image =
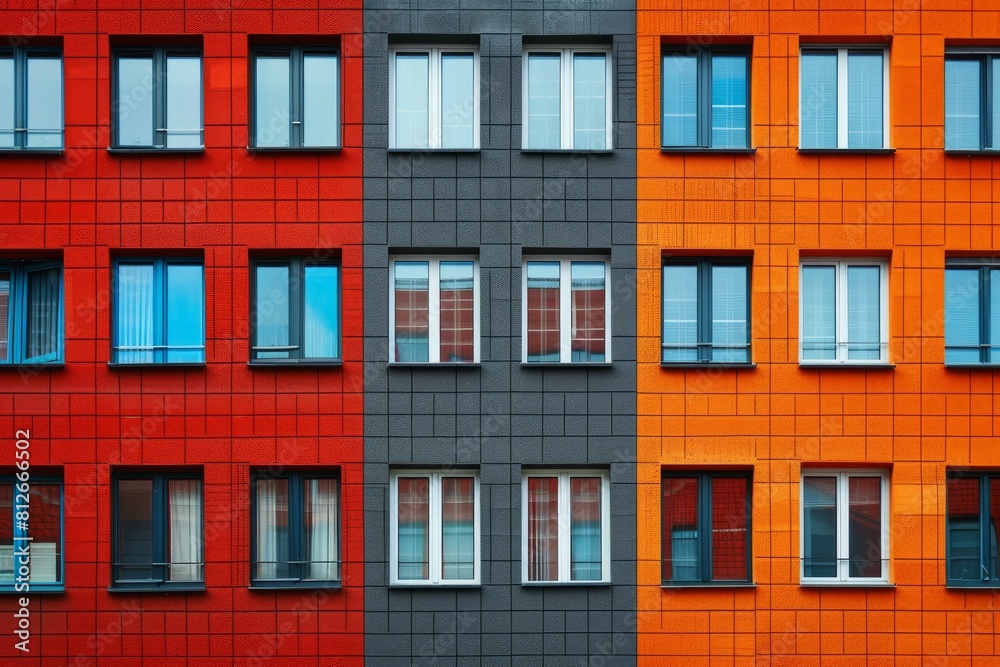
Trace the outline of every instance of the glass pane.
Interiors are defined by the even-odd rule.
[[[14,144],[15,108],[14,58],[10,56],[0,55],[0,148],[12,148]]]
[[[202,504],[201,481],[192,479],[170,479],[168,483],[169,516],[168,521],[169,581],[203,581],[202,530]]]
[[[10,297],[11,277],[9,272],[5,271],[0,271],[0,362],[6,362],[10,361],[9,337],[10,333]]]
[[[679,54],[670,54],[663,57],[662,130],[662,145],[667,146],[694,146],[698,144],[697,129],[697,57]]]
[[[988,542],[986,546],[986,558],[988,573],[983,573],[992,581],[996,581],[1000,572],[1000,564],[998,564],[998,551],[997,528],[1000,524],[1000,478],[989,477],[988,481],[989,487],[989,522],[987,530],[989,530]]]
[[[395,348],[394,360],[400,362],[429,362],[429,262],[413,261],[395,261],[394,266],[394,336]]]
[[[668,581],[699,581],[698,512],[698,478],[664,478],[662,490],[663,544],[663,580]]]
[[[339,568],[338,524],[339,508],[337,492],[337,480],[330,478],[305,480],[304,524],[305,530],[305,560],[309,561],[305,577],[310,579],[329,580],[336,580],[340,579]]]
[[[339,142],[339,105],[338,60],[334,55],[306,54],[303,63],[304,86],[303,127],[303,146],[336,146]]]
[[[305,276],[304,323],[304,357],[309,358],[322,358],[335,359],[340,357],[340,338],[339,334],[340,304],[339,266],[310,266],[304,268]]]
[[[981,148],[980,131],[980,114],[981,64],[979,60],[967,59],[945,59],[945,149],[968,149],[977,150]]]
[[[394,126],[395,140],[392,145],[398,148],[428,148],[428,101],[429,96],[428,63],[428,55],[416,53],[398,53],[395,57],[395,93]]]
[[[847,293],[848,360],[879,360],[881,355],[881,329],[880,325],[881,309],[880,266],[848,266],[847,271]]]
[[[981,580],[980,554],[981,546],[980,519],[980,478],[947,478],[947,491],[948,544],[947,563],[947,579],[954,580],[976,582]]]
[[[290,145],[290,62],[288,56],[270,55],[260,55],[255,60],[255,79],[254,83],[255,105],[254,111],[255,117],[255,145],[259,147],[286,147]]]
[[[449,53],[441,55],[441,147],[446,148],[471,148],[475,146],[474,126],[475,96],[474,55],[470,53]]]
[[[662,362],[698,361],[698,339],[697,266],[668,265],[663,267],[663,323],[662,328],[663,336]]]
[[[441,261],[440,266],[440,361],[445,362],[475,362],[475,324],[474,263],[470,261]]]
[[[1000,68],[995,63],[992,67],[992,140],[990,147],[995,148],[1000,147]]]
[[[194,264],[168,264],[166,268],[167,291],[166,300],[166,362],[203,362],[205,358],[205,312],[204,299],[203,266]]]
[[[883,53],[848,52],[848,148],[883,148]]]
[[[742,266],[713,265],[711,269],[712,275],[712,361],[728,363],[749,361],[748,338],[748,317],[747,268]]]
[[[442,579],[475,579],[475,542],[474,538],[475,516],[474,477],[445,477],[441,479],[442,491]]]
[[[804,577],[837,577],[837,502],[836,497],[837,477],[803,477],[803,547]]]
[[[601,477],[570,477],[571,519],[570,523],[571,539],[571,581],[598,581],[602,579]]]
[[[527,262],[527,362],[560,362],[560,262],[536,262]]]
[[[289,494],[289,483],[287,479],[270,479],[264,478],[255,480],[256,540],[256,560],[254,577],[258,579],[284,579],[290,577]]]
[[[606,322],[605,301],[606,279],[605,272],[606,266],[604,262],[571,262],[571,352],[573,361],[603,362],[606,358]]]
[[[114,580],[146,580],[162,578],[158,567],[154,577],[153,528],[153,483],[151,479],[139,480],[128,480],[118,480],[117,489],[118,493],[116,509],[117,515],[116,519],[117,545]]]
[[[63,114],[63,91],[62,60],[58,57],[27,57],[27,147],[32,148],[60,148],[62,144]]]
[[[527,481],[528,487],[528,523],[527,527],[528,555],[528,581],[557,581],[559,576],[558,571],[558,477],[529,477]]]
[[[119,264],[117,268],[115,326],[116,363],[152,363],[154,359],[154,314],[153,281],[154,272],[152,263],[146,264]]]
[[[142,146],[149,147],[153,145],[154,76],[151,57],[122,57],[118,59],[117,98],[116,120],[119,146]]]
[[[30,487],[29,500],[31,545],[30,550],[30,583],[58,583],[61,578],[61,513],[60,488],[58,484],[50,484],[32,483]]]
[[[574,148],[580,150],[603,150],[607,148],[607,71],[605,54],[574,54],[573,59],[573,113]]]
[[[11,585],[15,579],[13,528],[11,524],[13,517],[12,511],[14,496],[14,485],[10,483],[0,483],[0,510],[4,515],[1,520],[5,523],[0,530],[0,581],[5,585]]]
[[[800,295],[802,314],[802,360],[836,360],[836,266],[804,266],[802,270],[802,283]]]
[[[882,577],[882,572],[882,517],[881,478],[871,477],[848,477],[848,505],[849,577]]]
[[[561,100],[560,77],[561,56],[557,53],[537,53],[528,55],[528,82],[527,147],[533,149],[561,149]]]
[[[27,275],[28,298],[27,333],[25,356],[26,360],[53,360],[58,358],[60,342],[61,303],[60,298],[60,268],[53,267],[48,269],[29,271]]]
[[[800,101],[801,109],[801,147],[806,148],[836,148],[838,144],[838,57],[836,53],[817,53],[808,51],[801,54],[801,66],[802,97]]]
[[[746,581],[748,577],[747,563],[748,527],[748,480],[744,478],[714,478],[711,480],[712,490],[712,581]]]
[[[423,477],[410,478],[401,476],[398,480],[398,580],[425,580],[429,578],[428,546],[429,510],[429,478]]]
[[[747,58],[742,54],[712,55],[711,130],[711,147],[744,147],[748,145],[747,134]]]
[[[1000,363],[1000,270],[996,269],[990,269],[990,305],[989,342],[991,346],[989,349],[989,359],[990,363]]]
[[[945,277],[945,363],[979,363],[981,359],[979,344],[980,340],[980,271],[978,267],[968,268],[946,268]]]
[[[255,279],[254,327],[256,348],[290,346],[290,322],[289,265],[257,265]],[[254,356],[259,359],[272,358],[288,358],[292,355],[289,350],[258,350],[254,350]]]
[[[166,124],[167,134],[166,145],[170,148],[197,148],[203,146],[202,133],[202,109],[201,58],[194,56],[171,56],[166,59],[167,80],[166,91]]]

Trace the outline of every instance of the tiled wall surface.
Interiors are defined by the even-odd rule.
[[[365,366],[366,662],[371,665],[571,665],[584,664],[628,665],[635,662],[634,535],[634,215],[634,95],[635,65],[633,9],[629,3],[614,1],[584,8],[574,3],[437,3],[432,10],[421,3],[371,2],[365,4]],[[481,487],[482,574],[479,588],[429,590],[389,587],[389,471],[402,465],[445,470],[464,465],[479,471]],[[388,366],[389,254],[424,247],[430,255],[459,251],[479,257],[481,278],[481,364],[471,368],[413,368]],[[521,469],[528,467],[580,466],[610,470],[611,586],[523,586],[521,582]],[[466,37],[478,39],[481,85],[480,151],[471,153],[388,152],[388,51],[390,40],[415,36],[437,46]],[[522,36],[551,36],[556,43],[611,43],[613,88],[613,152],[598,154],[522,153]],[[523,367],[521,362],[522,258],[533,250],[559,254],[599,252],[611,260],[611,365],[604,367]]]
[[[43,250],[62,254],[65,280],[65,366],[57,368],[0,369],[0,461],[13,470],[15,429],[30,429],[32,470],[61,472],[65,481],[65,594],[31,594],[31,654],[15,651],[13,639],[0,642],[0,663],[23,665],[272,665],[361,664],[363,651],[364,551],[362,504],[363,351],[362,260],[362,3],[286,3],[279,9],[171,1],[148,4],[96,1],[82,5],[20,4],[0,9],[0,33],[62,36],[66,87],[66,151],[57,157],[0,155],[0,243],[4,257],[24,257]],[[111,472],[122,469],[165,470],[187,465],[204,473],[206,590],[200,593],[111,593]],[[309,591],[250,590],[250,469],[267,466],[339,470],[343,504],[343,588]],[[110,264],[112,256],[191,248],[204,253],[208,363],[194,368],[109,368]],[[109,38],[135,36],[150,43],[190,34],[203,36],[205,149],[202,154],[109,155]],[[272,33],[332,38],[341,44],[343,150],[333,153],[248,153],[248,43],[252,36]],[[248,368],[250,304],[248,253],[276,248],[340,255],[343,269],[343,366],[317,368]],[[7,629],[18,596],[3,595],[0,602]]]
[[[944,367],[944,258],[963,251],[985,256],[996,253],[996,164],[991,156],[944,155],[944,52],[946,44],[997,44],[997,9],[980,3],[785,3],[763,2],[682,4],[639,1],[637,19],[637,108],[638,420],[637,517],[638,652],[640,665],[918,665],[983,665],[995,662],[993,592],[945,589],[945,470],[954,466],[1000,466],[995,372]],[[753,466],[753,588],[687,589],[661,588],[660,478],[665,466],[711,470],[723,466]],[[809,465],[880,467],[889,471],[889,580],[893,588],[809,588],[800,586],[800,470]],[[752,252],[753,368],[688,370],[660,367],[661,256],[679,250],[712,253]],[[799,260],[811,254],[881,256],[889,266],[889,369],[810,369],[799,367]],[[660,53],[663,40],[685,44],[752,43],[752,154],[660,153]],[[806,154],[798,152],[800,42],[885,43],[889,60],[890,154]]]

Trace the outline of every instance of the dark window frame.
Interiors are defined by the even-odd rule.
[[[111,580],[109,591],[139,591],[158,592],[185,591],[193,592],[205,590],[205,485],[203,472],[133,472],[112,473],[111,486],[112,505],[111,528],[112,539]],[[169,480],[198,480],[201,485],[201,561],[195,565],[201,566],[201,580],[181,581],[170,581],[167,577],[169,565],[168,543],[167,538],[170,512],[169,495]],[[160,571],[160,578],[138,579],[118,578],[118,568],[139,568],[142,564],[128,564],[119,561],[121,549],[121,536],[119,526],[119,482],[123,480],[148,480],[152,480],[152,538],[153,562],[149,564],[150,573]]]
[[[14,75],[14,146],[0,148],[0,153],[14,152],[39,153],[63,152],[65,145],[65,72],[63,52],[62,48],[53,46],[13,46],[0,49],[0,57],[10,56],[13,61]],[[27,145],[28,130],[27,126],[28,116],[28,73],[27,60],[35,57],[50,58],[55,57],[60,62],[60,78],[58,82],[62,103],[60,111],[60,141],[58,147],[31,147]]]
[[[16,260],[2,259],[0,263],[0,271],[10,272],[10,292],[8,298],[8,361],[0,361],[0,367],[47,365],[60,365],[64,363],[65,355],[65,283],[63,262],[58,260]],[[27,275],[34,271],[44,271],[56,268],[59,272],[58,335],[58,351],[53,355],[43,355],[39,357],[27,357],[28,315]]]
[[[742,151],[752,150],[753,139],[752,104],[752,45],[720,45],[714,46],[666,45],[661,49],[660,68],[660,148],[667,150],[701,150]],[[742,55],[746,60],[746,107],[747,113],[746,144],[742,146],[724,146],[716,147],[711,144],[711,100],[712,96],[711,77],[712,56],[717,54]],[[666,58],[671,55],[694,55],[697,59],[696,67],[697,127],[697,143],[693,145],[672,145],[664,144],[663,117],[664,100],[666,88],[663,81]]]
[[[251,365],[340,365],[343,359],[343,266],[339,258],[320,259],[312,257],[294,256],[262,256],[251,258],[250,285],[250,316],[249,357]],[[329,266],[336,267],[339,287],[337,319],[336,317],[338,357],[308,357],[302,356],[305,345],[304,330],[305,310],[304,306],[305,270],[306,266]],[[256,316],[257,302],[257,270],[258,266],[289,266],[289,280],[287,296],[289,304],[289,345],[277,347],[289,347],[289,358],[257,358],[257,354],[270,348],[258,349]]]
[[[947,349],[968,349],[969,346],[949,345],[945,335],[945,366],[976,366],[991,367],[1000,365],[1000,363],[990,361],[991,348],[1000,346],[1000,340],[995,343],[991,340],[991,293],[993,288],[991,275],[991,271],[1000,269],[1000,262],[979,261],[967,262],[950,260],[945,263],[946,276],[949,270],[974,270],[978,272],[977,280],[979,287],[978,309],[979,313],[979,362],[947,362]],[[944,302],[945,312],[947,316],[949,299],[946,291]]]
[[[1000,588],[1000,564],[994,562],[990,569],[989,556],[991,548],[995,550],[998,537],[996,528],[990,520],[990,479],[1000,479],[1000,470],[946,470],[946,509],[945,513],[946,529],[945,567],[946,571],[946,587],[965,588],[969,587],[982,588]],[[950,502],[948,488],[950,480],[973,479],[979,482],[978,516],[975,521],[980,533],[979,555],[980,575],[978,579],[957,579],[951,577],[951,566],[953,544],[952,529],[953,525],[949,509]],[[987,574],[987,579],[980,576],[984,570]]]
[[[993,67],[1000,67],[1000,50],[994,51],[962,50],[945,50],[945,63],[958,60],[980,62],[980,73],[979,90],[980,94],[979,115],[979,148],[949,148],[945,145],[945,152],[971,152],[1000,150],[1000,146],[992,146],[993,124],[993,107],[992,103],[993,91]],[[947,85],[944,86],[945,104],[947,101]],[[944,134],[947,140],[947,126]],[[947,77],[947,65],[944,72]],[[944,123],[947,125],[947,115]]]
[[[65,591],[65,487],[63,477],[55,475],[31,475],[30,480],[23,470],[21,473],[0,474],[0,484],[13,484],[13,490],[11,511],[13,531],[13,546],[15,550],[26,541],[31,539],[31,519],[29,515],[27,530],[20,529],[16,520],[18,484],[27,484],[29,489],[36,485],[57,485],[59,489],[59,503],[60,507],[59,526],[58,565],[56,569],[56,582],[29,582],[28,588],[22,588],[17,581],[17,568],[18,564],[15,553],[14,568],[14,579],[10,582],[0,582],[0,594],[15,593],[27,594],[29,590],[33,593],[56,593]],[[18,480],[18,474],[25,474],[25,481]],[[23,537],[20,541],[17,536]]]
[[[660,494],[661,554],[660,563],[662,586],[736,586],[753,584],[753,511],[753,470],[729,470],[705,471],[664,468],[661,473]],[[716,479],[742,479],[746,481],[747,491],[744,506],[746,513],[746,579],[718,580],[712,578],[712,481]],[[698,565],[699,575],[697,579],[688,581],[666,578],[664,554],[666,553],[665,542],[673,537],[664,529],[663,502],[663,486],[667,479],[697,479],[697,503],[698,509],[696,530],[698,535]]]
[[[343,578],[343,520],[342,481],[339,473],[328,471],[317,472],[309,471],[286,472],[273,475],[264,470],[251,472],[250,492],[251,496],[251,530],[250,575],[252,588],[329,588],[339,586]],[[336,562],[339,577],[335,579],[308,579],[303,576],[304,568],[313,562],[305,559],[305,516],[304,512],[305,482],[312,479],[335,479],[338,511],[336,524],[337,542]],[[297,572],[295,577],[269,579],[256,577],[258,532],[258,500],[255,483],[262,479],[288,479],[289,522],[287,535],[290,573]]]
[[[661,268],[661,278],[660,321],[661,365],[668,366],[678,365],[707,364],[722,366],[748,366],[753,364],[752,307],[753,292],[752,287],[752,257],[679,257],[663,260]],[[717,347],[711,339],[712,319],[712,270],[713,266],[743,266],[746,270],[746,330],[747,342],[746,346],[747,360],[736,362],[720,360],[713,360],[713,350]],[[669,266],[697,266],[697,295],[698,309],[697,336],[698,342],[694,345],[699,359],[692,361],[663,360],[663,353],[667,349],[663,329],[663,312],[664,298],[667,293],[666,276],[664,269]],[[671,345],[671,349],[690,349],[691,346]],[[740,347],[724,346],[724,349],[743,349]]]
[[[111,143],[109,150],[113,152],[188,152],[203,152],[205,147],[205,112],[204,99],[205,78],[203,49],[198,47],[170,46],[159,46],[141,47],[112,47],[111,70]],[[196,147],[167,147],[167,58],[171,56],[198,57],[200,79],[199,86],[201,91],[199,103],[200,113],[200,145]],[[121,84],[119,73],[119,60],[131,57],[148,57],[152,59],[153,83],[150,93],[153,97],[152,145],[132,145],[122,144],[120,140],[121,129],[119,91]]]
[[[259,151],[300,151],[341,149],[343,140],[342,101],[343,86],[342,65],[340,49],[331,45],[297,45],[259,44],[251,47],[249,90],[249,116],[250,120],[249,148]],[[258,58],[267,55],[283,56],[289,58],[289,146],[257,146],[257,96],[256,75]],[[304,59],[306,55],[320,55],[334,58],[337,74],[336,143],[327,145],[304,145],[305,106]]]

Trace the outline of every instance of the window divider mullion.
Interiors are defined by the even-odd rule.
[[[849,473],[837,473],[836,480],[837,514],[836,524],[837,546],[836,556],[838,581],[846,581],[850,580],[849,563],[846,556],[849,552]]]
[[[14,147],[28,147],[27,132],[18,132],[16,128],[26,128],[28,119],[28,102],[27,98],[28,78],[27,55],[23,49],[15,49],[12,55],[14,71],[14,98],[16,102],[13,129]]]
[[[167,54],[165,50],[159,48],[154,50],[152,58],[153,81],[153,98],[153,148],[167,148],[168,125],[166,92],[167,80]]]
[[[978,526],[980,535],[979,546],[979,570],[976,577],[980,582],[989,581],[982,574],[988,571],[990,554],[991,534],[991,524],[986,518],[990,516],[989,482],[990,478],[988,475],[980,475],[978,481],[980,486]]]
[[[712,95],[711,80],[712,52],[705,49],[699,56],[696,76],[698,80],[696,94],[698,119],[697,140],[697,145],[701,147],[711,147],[710,137],[711,133],[711,99]]]
[[[834,311],[835,329],[835,360],[841,363],[847,361],[849,344],[848,337],[848,293],[847,289],[848,277],[848,264],[844,262],[835,262],[835,290],[834,301],[835,307]]]
[[[152,526],[153,530],[152,541],[152,562],[150,566],[150,571],[154,578],[157,573],[161,583],[168,581],[167,565],[156,565],[152,563],[164,563],[168,562],[167,546],[165,538],[166,528],[169,524],[169,502],[166,477],[157,475],[152,478]],[[119,505],[119,512],[123,511]]]
[[[289,73],[290,93],[288,121],[290,126],[289,143],[291,147],[302,147],[304,143],[304,53],[302,47],[292,47],[289,51]]]
[[[571,488],[569,473],[558,473],[557,500],[557,523],[558,529],[557,536],[558,582],[571,582],[572,565],[571,561],[572,555],[571,541],[573,536],[571,527],[572,517]]]
[[[700,293],[697,297],[698,310],[696,331],[698,351],[698,360],[704,362],[712,361],[711,320],[711,272],[713,264],[709,261],[700,261],[697,266],[699,277],[697,284],[697,289]]]
[[[166,361],[168,351],[166,346],[168,341],[167,320],[168,299],[166,273],[167,260],[153,260],[153,274],[152,294],[153,302],[153,330],[152,343],[154,347],[152,356],[155,363],[160,363]]]
[[[573,97],[574,93],[573,76],[573,49],[565,49],[560,52],[561,73],[560,80],[561,103],[560,118],[561,149],[570,149],[574,148],[573,135]]]
[[[428,331],[428,363],[439,363],[441,360],[440,356],[441,340],[440,330],[441,322],[440,277],[440,260],[428,260],[428,313],[427,317]]]
[[[442,123],[441,106],[442,84],[442,70],[443,62],[441,49],[428,49],[428,112],[427,116],[428,128],[428,149],[440,148],[442,143]]]
[[[712,580],[712,555],[711,551],[712,525],[711,497],[712,493],[712,475],[703,474],[699,476],[700,491],[699,496],[699,521],[695,524],[700,524],[701,532],[698,542],[700,551],[698,579],[703,582],[708,582]]]
[[[428,544],[428,572],[429,582],[437,584],[443,581],[443,552],[441,544],[442,532],[442,514],[443,510],[442,495],[442,473],[434,473],[429,476],[428,492],[429,504],[427,540]]]
[[[560,269],[559,290],[559,315],[560,325],[559,346],[561,363],[572,363],[572,332],[571,328],[572,322],[571,314],[572,302],[572,281],[571,274],[572,260],[559,260]]]
[[[301,562],[304,558],[304,534],[301,529],[304,517],[304,499],[305,489],[300,476],[290,474],[287,478],[288,506],[288,554],[290,562],[290,573],[296,580],[301,580],[303,566]]]
[[[836,52],[838,69],[837,74],[837,147],[843,149],[849,148],[848,133],[849,129],[848,118],[849,109],[848,104],[848,89],[849,85],[848,74],[848,49],[839,47]]]
[[[992,112],[993,80],[992,73],[995,62],[994,56],[985,54],[980,61],[981,66],[980,71],[982,98],[980,102],[980,127],[982,134],[980,147],[986,149],[993,149],[992,135],[993,131]]]
[[[8,329],[9,333],[8,346],[8,355],[10,363],[21,363],[27,355],[27,324],[28,316],[27,271],[18,263],[10,268],[10,294],[8,298]]]
[[[979,333],[980,348],[979,346],[980,363],[989,363],[991,351],[989,347],[992,343],[990,334],[991,306],[991,292],[992,288],[990,266],[983,266],[979,267],[980,275],[979,314],[980,312]]]
[[[305,282],[305,262],[300,258],[289,261],[289,281],[287,297],[289,302],[289,344],[297,347],[289,352],[289,358],[302,358],[304,350],[304,343],[303,338],[305,310],[302,306],[304,300],[306,287]]]

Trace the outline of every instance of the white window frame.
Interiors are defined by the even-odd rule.
[[[800,584],[831,584],[839,586],[883,584],[888,585],[890,557],[889,494],[889,475],[886,469],[809,469],[802,470],[800,484],[800,509],[799,513],[800,527]],[[804,489],[805,479],[809,477],[829,477],[836,476],[837,517],[836,521],[837,539],[837,577],[806,577],[805,572],[805,516]],[[852,477],[862,477],[877,478],[881,479],[881,532],[880,539],[882,577],[850,577],[848,518],[849,520],[849,485],[848,480]]]
[[[611,322],[611,271],[610,258],[604,255],[594,256],[579,255],[575,256],[565,256],[525,255],[522,262],[521,317],[521,358],[523,364],[540,365],[555,363],[564,364],[610,364],[612,360],[611,343],[612,339]],[[603,262],[605,267],[605,360],[601,362],[572,361],[572,305],[571,266],[573,261]],[[529,262],[560,262],[560,362],[528,362],[528,311],[527,288],[528,277],[527,266]]]
[[[600,151],[613,151],[612,130],[612,95],[614,88],[612,77],[612,56],[610,47],[578,45],[564,48],[544,46],[537,47],[525,46],[522,53],[522,150],[531,151],[547,151],[562,150],[587,152],[592,149],[574,149],[573,100],[573,57],[575,53],[603,53],[605,57],[606,73],[605,148]],[[560,54],[560,149],[531,147],[528,142],[528,112],[529,54],[553,53]]]
[[[889,364],[889,319],[888,260],[868,257],[854,258],[832,258],[810,257],[801,259],[799,269],[799,339],[798,344],[799,364],[804,366],[821,365],[858,365],[865,366]],[[836,266],[836,337],[835,342],[836,358],[832,360],[814,359],[805,359],[803,353],[804,336],[803,305],[807,297],[802,290],[803,280],[803,269],[807,266]],[[880,305],[879,360],[867,359],[851,360],[847,359],[848,337],[847,298],[848,287],[847,270],[848,266],[877,266],[880,270]]]
[[[443,364],[466,365],[480,362],[481,340],[480,309],[480,270],[478,257],[468,256],[419,256],[393,255],[389,259],[389,364]],[[474,362],[456,361],[441,361],[440,353],[440,262],[463,261],[473,263],[474,316]],[[397,261],[410,262],[428,262],[428,341],[429,349],[427,362],[401,362],[394,358],[396,346],[395,331],[395,265]]]
[[[523,586],[572,585],[597,585],[610,583],[611,542],[610,535],[610,482],[608,470],[594,469],[543,469],[532,468],[522,470],[521,497],[521,581]],[[571,494],[570,479],[574,477],[599,477],[601,481],[601,503],[602,575],[600,580],[571,580],[571,509],[570,504]],[[533,477],[558,477],[558,564],[559,579],[550,581],[529,581],[528,538],[528,479]]]
[[[868,148],[849,148],[848,143],[848,54],[850,50],[881,51],[883,58],[883,128],[882,132],[883,140],[881,149],[891,148],[890,134],[889,73],[889,49],[883,45],[873,44],[830,45],[811,44],[800,48],[799,85],[799,132],[798,147],[803,150],[845,150],[852,151],[881,150]],[[837,149],[827,149],[816,147],[802,147],[802,97],[803,83],[802,78],[801,55],[813,51],[833,51],[837,51]]]
[[[390,586],[423,587],[445,587],[479,585],[481,580],[481,504],[479,471],[458,469],[444,471],[399,469],[390,472]],[[453,477],[472,477],[474,488],[474,579],[443,579],[442,574],[443,565],[442,550],[442,479]],[[398,481],[399,477],[429,477],[428,558],[428,579],[398,579],[399,560],[398,529]]]
[[[441,47],[414,45],[395,45],[389,49],[389,63],[388,124],[389,130],[388,145],[389,149],[407,150],[442,150],[447,151],[478,150],[480,146],[480,109],[481,105],[480,62],[479,47],[474,45],[464,46],[460,45]],[[428,146],[400,146],[396,144],[395,112],[396,107],[395,92],[396,70],[396,57],[397,53],[428,53]],[[474,98],[473,121],[473,145],[466,147],[442,148],[441,144],[442,128],[441,89],[441,56],[453,53],[466,54],[471,52],[473,56],[473,86]]]

